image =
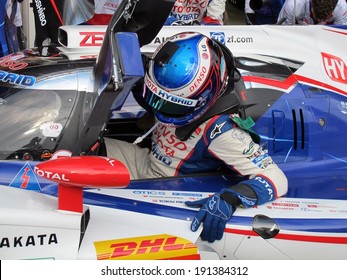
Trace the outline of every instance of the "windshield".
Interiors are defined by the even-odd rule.
[[[0,87],[0,126],[1,130],[0,141],[0,159],[20,159],[25,160],[42,159],[54,149],[62,132],[72,108],[75,98],[76,90],[58,90],[23,88]]]

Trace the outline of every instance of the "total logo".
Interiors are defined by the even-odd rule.
[[[67,182],[71,180],[65,176],[67,175],[63,173],[61,173],[61,174],[44,170],[39,169],[36,165],[34,168],[34,172],[38,175],[45,178],[55,180],[63,181]]]
[[[331,80],[342,83],[347,84],[347,67],[345,62],[340,58],[336,56],[325,53],[321,53],[322,57],[323,64],[327,75],[329,76]]]

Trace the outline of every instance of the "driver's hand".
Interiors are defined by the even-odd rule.
[[[196,215],[193,220],[191,224],[191,230],[195,232],[199,227],[203,222],[203,230],[201,234],[201,239],[205,241],[211,242],[222,239],[225,227],[227,222],[231,217],[236,209],[236,205],[233,206],[222,199],[220,193],[217,193],[210,197],[195,201],[186,201],[185,204],[190,207],[201,207],[201,208]]]

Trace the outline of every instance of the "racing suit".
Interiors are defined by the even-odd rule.
[[[316,24],[315,20],[311,16],[311,7],[310,0],[286,0],[279,14],[278,19],[278,23],[286,25],[300,24],[303,25]],[[335,8],[330,16],[323,22],[317,24],[322,24],[347,25],[347,4],[346,0],[338,0]]]
[[[278,15],[283,5],[284,1],[285,0],[263,0],[262,6],[256,9],[252,10],[251,6],[252,2],[250,0],[246,0],[245,2],[245,6],[246,22],[249,24],[255,25],[268,24],[273,24],[277,23]]]
[[[223,25],[223,15],[225,11],[225,5],[226,0],[176,0],[176,1],[168,18],[165,23],[165,25],[183,25],[204,24],[208,24]]]
[[[108,156],[119,160],[126,164],[131,174],[131,179],[144,178],[151,178],[173,176],[215,170],[225,164],[233,171],[245,178],[241,183],[250,186],[257,195],[257,204],[263,204],[287,193],[287,179],[283,173],[272,160],[270,156],[257,144],[252,140],[251,135],[236,125],[231,115],[218,115],[199,125],[186,141],[179,140],[174,133],[176,128],[158,123],[152,135],[152,150],[144,149],[132,144],[117,140],[105,138],[105,142]],[[246,204],[242,203],[246,207],[255,206]]]
[[[121,0],[108,0],[110,1],[104,0],[95,0],[95,13],[93,17],[89,20],[88,19],[87,24],[96,25],[108,25],[109,22],[112,17],[112,16],[118,7]]]

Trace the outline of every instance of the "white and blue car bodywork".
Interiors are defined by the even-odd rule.
[[[35,56],[28,51],[0,59],[0,259],[260,259],[347,259],[347,150],[344,146],[347,127],[347,55],[345,49],[347,42],[347,29],[339,26],[194,26],[194,30],[220,40],[233,52],[242,80],[235,85],[235,91],[246,114],[252,117],[263,144],[288,178],[289,190],[286,196],[273,202],[250,209],[238,209],[228,223],[222,240],[211,243],[200,241],[198,232],[190,231],[190,223],[196,211],[185,206],[184,201],[203,198],[237,182],[240,178],[226,172],[215,172],[185,176],[131,181],[127,184],[104,188],[101,182],[93,186],[86,184],[83,193],[82,212],[58,208],[59,184],[73,174],[74,170],[47,171],[44,178],[37,171],[43,163],[81,156],[87,158],[101,155],[89,155],[102,134],[131,142],[145,132],[136,127],[136,122],[144,111],[133,102],[131,89],[143,77],[143,67],[140,53],[151,53],[159,43],[175,33],[189,30],[193,27],[164,27],[147,41],[143,39],[142,30],[127,28],[127,17],[120,12],[113,17],[113,27],[95,27],[97,31],[105,30],[102,48],[82,48],[78,54],[75,47],[84,39],[77,27],[63,27],[64,45],[60,56],[50,57]],[[81,177],[102,170],[103,166],[90,166],[79,172]],[[122,9],[131,13],[130,7],[138,1],[123,1]],[[124,30],[117,25],[125,18]],[[172,1],[155,1],[170,6]]]

